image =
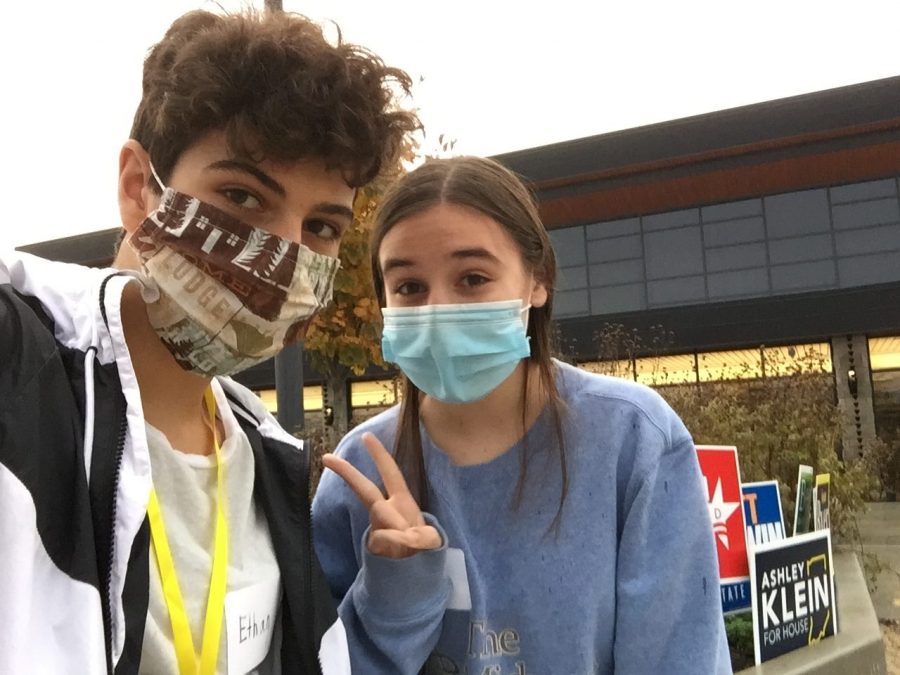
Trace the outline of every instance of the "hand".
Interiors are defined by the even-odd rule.
[[[374,435],[365,432],[362,439],[377,468],[387,493],[386,498],[380,488],[347,461],[329,453],[323,456],[323,464],[342,478],[368,509],[371,527],[367,545],[372,554],[395,559],[409,557],[420,551],[440,548],[442,542],[441,537],[435,527],[426,524],[422,513],[407,486],[401,471],[392,457]]]

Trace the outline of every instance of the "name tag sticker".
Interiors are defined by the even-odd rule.
[[[228,675],[244,675],[260,664],[269,652],[277,618],[278,605],[281,595],[280,578],[276,576],[270,580],[228,593],[225,600],[225,611],[227,639]]]
[[[453,610],[471,610],[471,600],[466,568],[465,555],[462,549],[447,548],[445,568],[452,585],[452,589],[447,608]]]

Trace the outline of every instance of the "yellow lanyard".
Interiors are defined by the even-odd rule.
[[[228,532],[227,528],[225,470],[216,431],[216,406],[213,392],[210,387],[205,394],[205,403],[212,425],[217,467],[217,506],[214,551],[202,642],[202,651],[198,659],[184,605],[155,489],[151,491],[147,512],[165,600],[170,617],[176,654],[180,675],[214,675],[217,665],[224,609],[228,560]]]

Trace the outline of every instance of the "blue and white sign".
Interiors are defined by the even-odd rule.
[[[785,534],[779,489],[777,480],[741,484],[746,530],[746,539],[748,548],[775,541],[779,541],[785,538]]]

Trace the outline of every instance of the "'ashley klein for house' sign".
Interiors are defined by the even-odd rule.
[[[816,642],[837,632],[837,610],[835,602],[830,529],[819,531],[751,547],[750,559],[756,664],[761,663],[785,653]]]

